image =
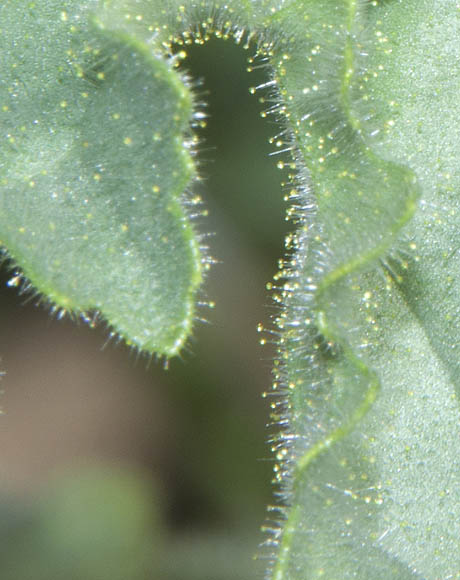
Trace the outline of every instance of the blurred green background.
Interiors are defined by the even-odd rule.
[[[203,47],[189,47],[184,67],[196,81],[197,100],[207,102],[208,126],[200,131],[200,168],[204,181],[197,186],[210,216],[201,220],[201,229],[215,234],[208,239],[211,255],[218,261],[209,274],[202,296],[217,303],[214,309],[199,312],[208,322],[197,324],[194,335],[181,359],[172,360],[168,371],[159,363],[139,358],[122,344],[106,343],[108,333],[66,320],[53,320],[35,298],[19,295],[5,284],[10,276],[5,270],[1,277],[0,317],[0,358],[3,415],[0,419],[0,577],[4,580],[139,580],[246,580],[263,577],[265,562],[253,559],[264,536],[259,530],[265,518],[265,506],[272,501],[272,465],[268,443],[268,404],[260,395],[270,386],[273,345],[259,346],[258,322],[267,326],[275,309],[265,286],[275,274],[277,259],[282,256],[286,223],[280,183],[284,177],[269,154],[273,149],[267,139],[278,131],[274,123],[260,118],[263,107],[247,88],[267,81],[264,69],[246,73],[248,52],[230,42],[213,40]]]

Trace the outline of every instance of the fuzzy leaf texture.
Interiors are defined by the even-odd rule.
[[[100,312],[117,333],[138,348],[168,355],[177,353],[189,333],[194,314],[195,292],[203,274],[198,241],[189,222],[187,204],[192,207],[195,200],[184,191],[194,171],[190,154],[183,146],[192,108],[191,96],[169,64],[159,58],[142,41],[121,32],[105,31],[96,23],[98,2],[24,1],[10,0],[0,7],[2,74],[0,85],[2,143],[0,215],[0,238],[31,283],[61,309],[94,318],[94,312]]]
[[[291,210],[298,231],[287,239],[289,254],[275,296],[283,304],[276,322],[279,350],[272,393],[273,420],[283,427],[273,446],[276,455],[275,478],[281,498],[267,544],[273,560],[267,574],[275,580],[419,579],[442,580],[460,579],[460,497],[459,326],[460,298],[459,170],[460,6],[455,0],[245,0],[211,1],[134,0],[5,3],[0,9],[3,75],[1,79],[2,161],[0,208],[1,238],[34,286],[67,311],[99,310],[117,332],[139,347],[172,355],[182,344],[194,318],[192,298],[202,277],[203,261],[188,217],[193,197],[183,197],[194,170],[186,147],[192,108],[190,93],[167,56],[173,43],[204,42],[209,34],[239,39],[248,34],[256,39],[259,55],[272,65],[274,111],[285,128],[282,139],[292,149]]]

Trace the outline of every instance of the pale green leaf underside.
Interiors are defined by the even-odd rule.
[[[111,293],[106,291],[104,306],[75,274],[75,261],[88,278],[94,261],[101,277],[124,274],[126,284],[139,279],[137,255],[128,277],[123,259],[124,224],[136,230],[136,247],[143,256],[144,295],[136,299],[141,331],[169,335],[169,346],[177,341],[182,298],[187,308],[200,276],[197,248],[177,198],[192,172],[187,156],[178,149],[190,112],[189,98],[172,71],[149,52],[167,50],[172,42],[187,45],[193,33],[200,43],[210,34],[241,37],[244,31],[257,35],[260,53],[270,61],[281,103],[277,112],[290,129],[286,145],[293,145],[299,181],[294,183],[292,197],[299,230],[290,243],[294,256],[282,273],[287,280],[278,291],[285,303],[278,319],[280,361],[276,361],[274,419],[289,420],[274,446],[277,455],[276,478],[289,505],[281,532],[274,537],[277,557],[270,574],[277,580],[415,579],[442,580],[460,579],[460,538],[459,287],[460,265],[458,156],[460,128],[456,112],[460,81],[460,10],[455,0],[421,0],[358,2],[352,0],[230,1],[116,0],[85,5],[97,18],[69,36],[69,24],[58,23],[61,10],[55,9],[56,38],[79,56],[62,58],[50,51],[50,66],[62,65],[62,89],[45,68],[44,81],[54,83],[52,93],[33,77],[27,93],[22,80],[39,62],[26,64],[21,76],[12,65],[20,50],[8,52],[7,74],[16,79],[15,97],[8,90],[12,81],[0,85],[11,103],[27,103],[23,110],[2,112],[14,142],[7,141],[1,201],[2,238],[34,283],[58,302],[79,287],[76,309],[99,308],[113,324],[128,288],[123,289],[110,312]],[[54,208],[65,233],[61,253],[69,257],[67,273],[53,267],[58,237],[50,236],[50,208]],[[145,195],[140,213],[132,213],[125,186],[135,183]],[[157,162],[163,196],[151,196],[153,171],[141,172]],[[90,200],[101,222],[93,228],[81,204]],[[109,115],[118,107],[131,116],[125,125],[114,125]],[[80,43],[95,43],[107,57],[98,62]],[[15,22],[13,3],[0,10],[3,32],[7,15]],[[152,136],[155,123],[163,123],[158,147]],[[37,34],[37,23],[32,14],[27,34]],[[149,244],[139,243],[148,219]],[[130,339],[138,345],[155,347],[153,340]],[[97,82],[100,65],[111,83]],[[63,206],[52,199],[54,190],[67,199]],[[89,153],[75,155],[82,142],[88,142]],[[78,77],[73,61],[90,73]],[[87,92],[92,106],[84,105],[80,91]],[[172,310],[176,334],[167,330]],[[91,234],[88,245],[72,241]],[[47,268],[52,275],[42,282],[40,275]],[[147,292],[153,301],[144,313]],[[161,249],[165,234],[169,253]],[[100,162],[106,168],[96,180]],[[106,65],[114,53],[119,61]]]
[[[421,196],[419,208],[390,252],[381,254],[386,267],[350,275],[327,287],[325,335],[338,339],[337,344],[310,357],[310,369],[293,357],[288,362],[287,374],[295,388],[289,396],[292,433],[302,441],[289,448],[292,461],[296,463],[291,501],[295,507],[288,517],[280,560],[275,567],[275,578],[400,579],[412,578],[437,579],[460,578],[460,418],[458,402],[459,382],[459,178],[458,159],[460,126],[455,111],[460,86],[458,8],[456,2],[383,2],[366,10],[367,36],[361,37],[370,55],[355,82],[357,115],[362,109],[368,119],[361,125],[366,141],[379,157],[401,163],[416,173]],[[298,316],[297,296],[287,308],[287,321]],[[295,348],[303,338],[295,331],[286,348]],[[335,221],[326,215],[322,226],[326,232]],[[314,331],[310,341],[313,352],[318,340]],[[358,168],[350,154],[350,169]],[[312,442],[305,453],[303,441]],[[364,221],[360,227],[371,235]]]

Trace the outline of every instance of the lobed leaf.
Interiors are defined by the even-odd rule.
[[[275,525],[271,542],[277,555],[269,574],[275,579],[404,579],[446,580],[460,577],[459,348],[459,124],[457,115],[460,8],[455,0],[373,0],[199,1],[117,0],[80,5],[69,25],[55,4],[42,2],[53,17],[56,47],[37,59],[31,49],[44,34],[44,20],[29,12],[24,48],[7,51],[7,80],[1,84],[8,100],[3,113],[10,132],[5,140],[4,186],[0,212],[3,239],[35,285],[67,308],[99,308],[120,331],[139,346],[170,354],[179,348],[190,322],[191,298],[201,276],[197,245],[178,199],[193,170],[188,156],[179,149],[190,114],[190,97],[169,65],[157,59],[157,52],[170,53],[173,44],[204,43],[209,36],[258,39],[258,56],[272,64],[273,112],[285,125],[278,142],[292,151],[291,210],[299,230],[286,241],[290,252],[274,297],[285,304],[276,319],[280,359],[275,362],[273,418],[285,427],[272,445],[276,454],[275,481],[281,486],[284,519]],[[14,46],[16,3],[0,10],[4,46]],[[138,270],[138,257],[124,261],[124,237],[133,227],[142,265],[150,260],[154,267]],[[129,295],[131,285],[140,293],[125,318],[139,323],[134,329],[118,320],[123,294]],[[141,191],[140,213],[131,213],[132,186]],[[124,289],[114,303],[110,290],[116,284]],[[116,123],[110,115],[121,110],[126,123]],[[148,245],[143,238],[148,221],[153,221]],[[81,273],[60,269],[77,261]],[[96,271],[93,290],[85,281]],[[100,224],[88,217],[87,202]],[[157,183],[163,196],[150,195]],[[48,234],[58,225],[61,237]]]
[[[458,60],[458,6],[452,2],[374,2],[355,11],[349,32],[355,48],[369,54],[358,70],[344,47],[337,69],[345,85],[348,70],[354,69],[349,88],[350,113],[335,126],[354,126],[367,152],[384,162],[384,181],[364,176],[367,166],[354,147],[345,153],[347,178],[353,173],[351,189],[345,192],[331,166],[312,129],[312,150],[323,157],[326,176],[317,173],[314,160],[306,163],[311,172],[317,214],[310,232],[299,238],[295,261],[309,250],[303,267],[310,279],[302,278],[293,267],[288,273],[295,281],[297,291],[290,291],[280,325],[288,329],[281,341],[281,353],[287,359],[279,378],[291,388],[286,393],[289,426],[278,442],[280,456],[288,457],[279,469],[281,483],[286,485],[290,505],[274,578],[410,578],[443,579],[460,577],[460,494],[458,379],[459,312],[458,283],[458,122],[454,112],[459,83]],[[338,35],[341,28],[324,9],[317,25]],[[328,36],[323,31],[315,51],[327,61],[334,52],[326,46]],[[357,211],[353,236],[347,236],[340,221]],[[407,196],[410,178],[395,162],[415,171],[418,186]],[[358,207],[352,194],[362,189],[370,214]],[[417,189],[420,193],[419,207],[411,219],[410,199]],[[349,250],[349,261],[331,271],[335,260]],[[331,82],[320,71],[321,62],[315,70],[318,86]],[[317,116],[327,97],[309,113],[317,128]],[[452,42],[439,54],[447,29]],[[384,251],[385,229],[393,247]],[[371,219],[372,207],[378,212],[376,223]],[[313,329],[307,333],[304,328],[306,318]],[[330,12],[335,13],[341,3],[336,2]],[[329,117],[340,108],[334,104]],[[405,223],[397,241],[393,238]],[[355,22],[363,20],[361,31]],[[374,261],[380,255],[382,266]]]
[[[203,276],[199,242],[190,224],[187,208],[200,200],[183,194],[195,170],[188,150],[183,147],[192,113],[192,97],[172,66],[141,41],[123,33],[103,30],[96,21],[99,2],[17,1],[4,3],[0,10],[2,77],[0,84],[2,147],[0,214],[0,238],[31,283],[60,308],[77,313],[100,312],[117,333],[142,350],[155,351],[168,356],[178,352],[189,333],[194,318],[196,290]]]

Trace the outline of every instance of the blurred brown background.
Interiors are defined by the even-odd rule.
[[[210,214],[202,225],[216,234],[208,239],[212,256],[219,261],[210,272],[204,292],[216,305],[215,309],[202,311],[208,322],[196,326],[194,335],[181,359],[172,360],[167,372],[160,363],[137,357],[122,345],[107,344],[105,329],[92,330],[81,323],[52,320],[46,310],[7,286],[8,272],[2,274],[0,304],[0,361],[3,416],[0,421],[0,556],[3,580],[138,580],[248,580],[262,577],[265,563],[253,560],[263,536],[259,529],[265,517],[265,506],[272,501],[272,466],[267,440],[268,404],[260,396],[270,385],[272,346],[260,347],[257,323],[267,326],[274,307],[265,286],[276,271],[276,260],[282,256],[286,226],[280,181],[284,178],[269,155],[268,138],[276,133],[276,127],[259,117],[263,108],[247,89],[267,80],[263,70],[246,73],[248,52],[229,42],[211,41],[203,47],[191,47],[184,67],[204,82],[197,88],[199,99],[207,101],[208,127],[201,130],[200,163],[203,177],[202,194]]]

